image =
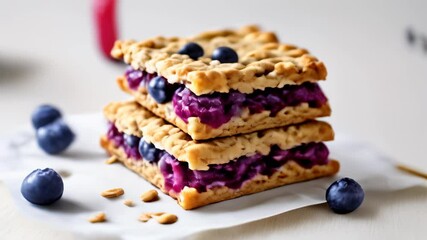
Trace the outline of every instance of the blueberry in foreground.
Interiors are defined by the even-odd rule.
[[[212,55],[212,60],[217,60],[221,62],[222,63],[233,63],[238,62],[238,56],[236,52],[231,48],[223,46],[215,49]]]
[[[62,115],[58,108],[54,107],[55,106],[45,104],[38,107],[33,111],[31,118],[33,126],[36,129],[51,123],[61,118],[63,116]]]
[[[198,44],[193,42],[190,42],[183,46],[178,52],[179,54],[183,54],[187,55],[194,60],[196,60],[200,57],[204,55],[204,51],[202,47]]]
[[[150,162],[152,162],[156,160],[159,156],[160,152],[154,145],[154,144],[146,142],[146,141],[141,138],[139,145],[139,150],[140,154],[143,158],[144,159]]]
[[[349,213],[357,209],[362,203],[364,199],[364,192],[361,186],[357,182],[350,178],[343,178],[336,181],[330,185],[326,192],[326,200],[330,208],[336,213],[340,214],[344,214]]]
[[[30,173],[23,181],[21,187],[21,193],[25,199],[34,204],[41,205],[47,205],[51,204],[55,202],[61,198],[64,190],[64,185],[62,179],[58,173],[52,169],[48,168],[42,169],[37,169]]]
[[[167,80],[163,77],[162,76],[158,76],[156,77],[155,77],[149,82],[148,86],[148,90],[149,94],[153,97],[156,102],[161,103],[165,103],[171,101],[173,94],[175,89],[173,89],[171,84],[168,84]]]
[[[60,119],[54,122],[44,126],[36,130],[36,136],[37,142],[40,148],[49,154],[58,154],[62,152],[68,148],[75,139],[75,135],[68,125]]]

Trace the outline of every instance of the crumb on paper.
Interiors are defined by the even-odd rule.
[[[99,212],[101,213],[98,213],[92,217],[88,219],[90,221],[88,222],[94,223],[98,223],[107,221],[106,220],[106,214],[103,212]]]
[[[151,216],[156,219],[158,223],[163,224],[171,224],[175,223],[178,219],[178,217],[176,215],[168,213],[165,213],[158,216]]]
[[[152,217],[150,213],[145,213],[141,214],[139,218],[137,219],[142,222],[146,222],[150,220]]]
[[[150,190],[142,194],[140,197],[143,202],[150,202],[155,201],[159,199],[158,194],[159,193],[155,190],[153,189],[151,190]]]
[[[114,189],[109,189],[102,192],[101,191],[101,196],[107,198],[115,198],[120,196],[124,194],[124,192],[123,188],[112,188]]]
[[[154,213],[145,213],[141,214],[138,220],[142,222],[146,222],[153,218],[159,223],[162,224],[171,224],[175,223],[178,219],[178,218],[176,215],[168,213],[162,212],[158,212]]]
[[[133,207],[134,205],[134,201],[130,199],[127,199],[123,201],[123,204],[129,207]]]

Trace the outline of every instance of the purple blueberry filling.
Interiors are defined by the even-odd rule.
[[[248,108],[251,114],[259,113],[265,110],[270,111],[270,116],[274,117],[279,111],[288,106],[296,106],[304,102],[308,103],[310,107],[319,107],[325,103],[327,99],[317,84],[308,82],[300,85],[288,85],[282,88],[268,88],[263,91],[257,90],[250,94],[245,94],[235,91],[228,93],[216,93],[198,96],[191,92],[188,88],[182,87],[175,91],[173,98],[173,104],[175,113],[183,120],[188,123],[188,117],[198,117],[202,123],[207,124],[214,128],[217,128],[226,123],[234,116],[239,116],[241,112],[244,108]]]
[[[202,123],[206,124],[214,128],[218,128],[225,123],[229,122],[233,116],[239,116],[243,109],[248,108],[251,114],[258,113],[266,110],[270,111],[270,116],[273,117],[284,108],[288,106],[296,106],[302,103],[308,103],[310,107],[319,107],[327,102],[326,97],[317,83],[308,82],[298,85],[287,85],[282,88],[267,88],[264,90],[257,90],[250,94],[246,94],[236,91],[232,91],[228,93],[220,93],[206,94],[198,96],[193,93],[182,85],[177,90],[174,86],[169,94],[173,95],[172,100],[175,114],[181,118],[184,122],[188,123],[188,118],[193,117],[198,117]],[[146,88],[149,81],[157,75],[134,69],[130,66],[125,73],[130,88],[136,91],[140,87]]]
[[[174,111],[184,122],[188,123],[188,118],[193,117],[198,117],[202,123],[207,124],[213,128],[217,128],[226,123],[234,116],[239,116],[244,106],[247,99],[244,94],[237,92],[231,92],[226,94],[222,93],[216,93],[198,96],[191,92],[188,88],[181,87],[174,93],[173,100]]]
[[[146,88],[146,87],[151,79],[157,76],[157,73],[151,74],[145,71],[136,70],[129,66],[126,70],[125,74],[128,84],[129,88],[133,89],[131,90],[136,90],[140,87],[142,87]]]
[[[129,157],[135,159],[141,159],[141,156],[138,149],[138,145],[134,146],[130,146],[125,139],[125,134],[121,133],[112,122],[108,124],[107,138],[113,142],[116,147],[122,147],[127,155]]]
[[[226,186],[232,189],[237,189],[241,187],[244,182],[259,174],[270,176],[286,163],[291,160],[295,161],[301,166],[308,169],[316,165],[324,165],[328,163],[329,150],[323,142],[304,144],[284,151],[277,146],[272,146],[270,153],[267,155],[262,155],[258,153],[251,156],[243,156],[225,164],[214,164],[209,166],[209,170],[203,171],[189,169],[188,163],[178,161],[176,158],[164,151],[155,160],[150,162],[158,165],[165,180],[165,189],[168,191],[172,190],[178,193],[186,186],[194,188],[201,192],[203,192],[214,187]],[[118,131],[114,124],[110,124],[107,137],[113,141],[116,147],[123,147],[128,156],[136,161],[143,159],[138,152],[137,147],[129,147],[124,139],[123,134]]]
[[[232,189],[237,189],[241,187],[243,183],[259,174],[263,175],[270,176],[280,167],[290,160],[294,160],[301,166],[305,168],[310,168],[316,165],[322,165],[327,164],[329,151],[323,143],[309,143],[287,150],[282,150],[277,146],[273,146],[269,155],[255,154],[251,156],[243,156],[235,160],[225,164],[214,164],[209,166],[209,170],[205,171],[194,170],[190,170],[187,163],[178,161],[172,156],[166,153],[161,157],[158,163],[161,171],[165,179],[165,187],[167,191],[172,190],[175,192],[179,192],[186,186],[194,188],[200,192],[204,192],[208,189],[215,187],[221,187],[225,186]]]

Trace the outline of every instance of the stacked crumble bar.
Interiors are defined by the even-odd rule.
[[[140,42],[130,41],[117,41],[112,51],[112,56],[130,65],[125,74],[117,79],[120,88],[134,97],[133,101],[112,103],[105,107],[104,113],[109,122],[108,133],[101,138],[101,145],[112,155],[164,192],[177,200],[184,209],[190,209],[288,184],[335,174],[339,169],[338,161],[328,159],[329,151],[323,142],[333,140],[333,131],[329,124],[313,119],[330,115],[331,111],[327,99],[316,82],[325,79],[327,74],[325,66],[305,50],[291,45],[281,44],[273,33],[260,31],[257,27],[250,26],[235,30],[210,31],[188,38],[174,38],[157,37]],[[238,55],[238,63],[222,63],[211,58],[213,51],[222,46],[231,47]],[[189,55],[177,53],[188,43],[197,43],[204,49],[204,55],[193,60]],[[164,79],[160,93],[153,92],[151,81],[160,81]]]

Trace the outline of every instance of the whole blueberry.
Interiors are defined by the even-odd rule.
[[[138,146],[140,139],[139,137],[133,135],[125,134],[124,135],[124,139],[126,144],[130,147],[134,147]]]
[[[48,124],[53,122],[58,119],[62,117],[62,115],[60,111],[55,107],[50,105],[41,105],[34,110],[31,117],[32,123],[34,128],[37,129]]]
[[[169,84],[165,78],[161,76],[157,76],[150,80],[150,81],[148,85],[148,90],[149,94],[153,97],[156,102],[161,103],[165,103],[171,101],[172,98],[175,90],[176,90],[172,84]]]
[[[55,202],[61,198],[64,190],[64,185],[61,176],[56,172],[52,169],[48,168],[42,169],[37,169],[30,173],[23,181],[21,187],[21,192],[24,198],[30,202],[34,204],[41,205],[46,205],[51,204]]]
[[[157,160],[160,156],[160,150],[155,147],[154,144],[146,142],[141,138],[139,145],[139,151],[143,159],[149,161],[149,162],[153,162]]]
[[[193,42],[190,42],[183,46],[178,52],[179,54],[183,54],[187,55],[194,60],[196,60],[200,57],[204,55],[204,51],[202,47],[198,44]]]
[[[223,46],[215,49],[212,55],[212,60],[217,60],[221,62],[222,63],[233,63],[238,62],[238,56],[236,52],[231,48]]]
[[[357,209],[362,203],[364,199],[364,192],[361,186],[357,182],[350,178],[343,178],[336,181],[330,185],[326,192],[326,200],[329,206],[335,213],[344,214],[349,213]]]
[[[37,142],[40,148],[49,154],[56,154],[60,153],[69,147],[75,138],[75,135],[66,123],[64,123],[61,119],[54,122],[44,126],[36,130],[36,136]]]

